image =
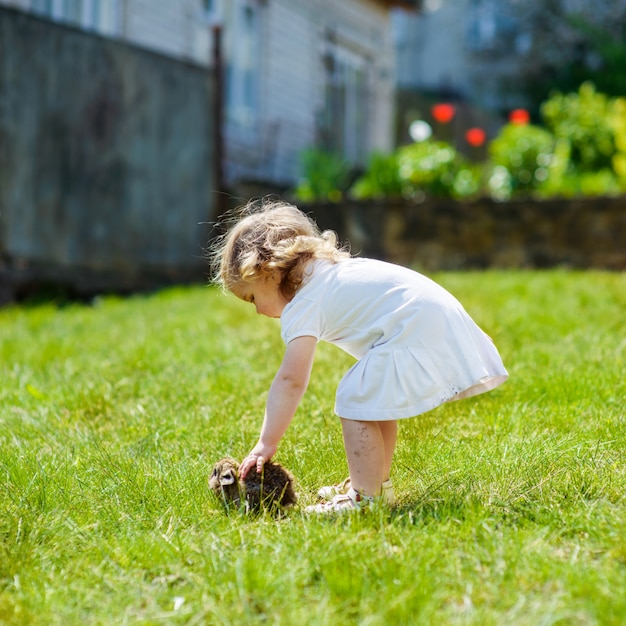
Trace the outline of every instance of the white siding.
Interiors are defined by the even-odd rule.
[[[391,38],[389,13],[377,3],[359,0],[344,0],[340,3],[330,0],[270,0],[266,5],[263,38],[267,47],[263,50],[260,116],[257,132],[239,132],[232,125],[228,129],[227,144],[229,154],[227,172],[230,180],[242,177],[273,179],[277,182],[294,183],[299,175],[299,156],[304,149],[315,143],[318,118],[324,105],[325,76],[322,58],[327,34],[331,31],[340,42],[355,49],[368,60],[370,80],[368,110],[369,116],[367,150],[388,150],[392,148],[393,94],[393,47]]]
[[[123,38],[141,46],[182,59],[192,59],[194,55],[194,33],[197,27],[195,22],[199,17],[199,11],[194,9],[198,4],[193,0],[127,0],[122,11],[122,34]]]
[[[30,4],[31,0],[2,0],[0,3],[4,5],[9,7],[16,8],[24,10],[28,10],[30,8]]]
[[[331,30],[340,41],[352,46],[370,61],[369,141],[368,150],[388,150],[392,148],[393,94],[393,50],[390,31],[389,13],[377,3],[357,0],[344,0],[340,3],[330,0],[276,0],[270,3],[268,40],[269,46],[267,71],[264,80],[263,110],[267,116],[276,120],[279,126],[281,170],[289,173],[292,180],[297,173],[299,153],[315,141],[316,118],[324,104],[324,71],[322,63],[326,34]]]
[[[338,35],[362,50],[371,61],[371,82],[369,92],[371,100],[369,104],[370,135],[368,143],[368,153],[374,150],[387,151],[392,148],[392,128],[394,109],[393,43],[391,35],[390,13],[378,3],[358,0],[345,0],[340,3],[329,0],[319,0],[322,28],[335,28]]]
[[[277,162],[276,172],[283,180],[296,180],[299,169],[299,153],[314,142],[315,124],[315,113],[320,104],[320,92],[318,32],[311,20],[311,3],[304,1],[275,0],[272,4],[267,22],[269,30],[268,37],[267,64],[263,87],[262,108],[264,118],[277,130],[274,138]]]

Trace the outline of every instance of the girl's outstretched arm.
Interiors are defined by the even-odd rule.
[[[281,365],[272,383],[268,395],[264,420],[259,441],[242,463],[240,469],[240,476],[244,478],[253,466],[259,473],[262,469],[263,464],[273,456],[281,439],[286,431],[295,413],[301,399],[308,385],[317,343],[317,338],[310,336],[302,336],[294,339],[288,343]]]

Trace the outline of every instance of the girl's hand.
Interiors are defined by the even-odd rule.
[[[307,387],[314,358],[317,339],[312,336],[302,336],[291,340],[288,344],[280,367],[273,381],[268,394],[265,416],[258,443],[243,461],[240,467],[240,478],[244,478],[252,468],[256,467],[257,473],[261,473],[265,462],[271,459],[275,452],[296,411],[298,405]]]
[[[255,467],[257,473],[261,473],[264,465],[266,461],[269,461],[276,451],[276,447],[273,447],[261,444],[257,444],[255,447],[242,462],[239,470],[240,478],[242,479]]]

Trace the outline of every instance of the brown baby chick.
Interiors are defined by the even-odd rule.
[[[209,486],[224,502],[226,506],[233,505],[239,507],[244,502],[246,511],[259,511],[263,508],[274,509],[280,509],[296,504],[297,498],[294,488],[295,481],[293,475],[279,464],[268,461],[264,464],[262,474],[251,470],[242,481],[239,476],[239,464],[233,458],[225,457],[215,464],[209,480]]]

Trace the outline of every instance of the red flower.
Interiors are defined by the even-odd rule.
[[[486,138],[486,132],[481,128],[475,127],[467,130],[465,134],[465,138],[468,144],[474,147],[478,147],[482,146],[485,142]]]
[[[451,104],[442,103],[434,105],[431,109],[432,117],[439,123],[445,124],[449,123],[453,118],[455,114],[455,107]]]
[[[518,125],[527,125],[530,121],[530,116],[527,110],[521,108],[512,110],[509,115],[509,119],[510,123]]]

